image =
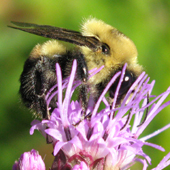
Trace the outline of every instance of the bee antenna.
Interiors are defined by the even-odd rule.
[[[120,130],[124,129],[127,124],[128,124],[131,114],[132,109],[130,109],[127,119],[125,123],[121,128]]]
[[[146,111],[146,113],[144,119],[143,120],[137,127],[141,126],[146,120],[147,116],[148,116],[149,108],[147,106]],[[149,104],[149,93],[147,93],[147,104]]]

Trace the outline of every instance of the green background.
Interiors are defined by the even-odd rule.
[[[83,18],[88,18],[90,15],[102,20],[118,29],[132,39],[136,45],[139,53],[138,58],[139,62],[151,78],[151,80],[157,80],[152,94],[158,95],[166,90],[170,84],[170,0],[123,0],[119,1],[109,0],[88,0],[50,0],[46,1],[38,0],[6,0],[0,2],[0,88],[0,167],[2,170],[11,169],[14,162],[24,151],[28,151],[33,148],[39,151],[42,156],[45,160],[47,168],[51,165],[52,159],[51,153],[52,149],[51,145],[47,145],[44,139],[37,130],[32,137],[29,135],[30,123],[33,119],[33,117],[26,108],[24,108],[20,102],[18,91],[19,87],[19,77],[22,71],[23,65],[31,50],[37,43],[41,43],[47,40],[47,39],[19,31],[8,28],[7,27],[11,20],[58,26],[75,30],[79,30]],[[169,129],[159,135],[149,140],[149,141],[165,147],[166,151],[162,152],[147,146],[144,147],[144,151],[152,158],[152,165],[148,169],[155,167],[164,156],[166,154],[170,151],[170,129]],[[144,136],[162,127],[170,122],[170,106],[169,106],[156,116],[153,121],[144,132],[141,136]],[[140,164],[136,164],[133,169],[142,169]],[[170,100],[169,96],[166,101]]]

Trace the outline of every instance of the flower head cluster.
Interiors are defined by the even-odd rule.
[[[24,152],[20,157],[19,161],[15,161],[15,164],[13,166],[13,170],[45,170],[45,165],[41,157],[37,151],[33,149],[29,152]]]
[[[116,108],[116,102],[121,84],[125,74],[126,63],[121,72],[116,73],[110,81],[100,96],[97,102],[93,105],[93,98],[89,96],[89,103],[85,117],[83,117],[81,104],[77,101],[71,101],[75,89],[82,83],[75,79],[77,64],[75,60],[73,63],[72,71],[69,78],[62,81],[62,78],[60,66],[56,64],[57,85],[51,90],[47,96],[47,105],[56,94],[58,97],[57,106],[52,113],[49,120],[42,120],[41,122],[37,120],[32,122],[32,127],[29,133],[33,134],[34,130],[38,129],[45,137],[49,138],[53,145],[54,149],[53,153],[55,157],[51,170],[57,169],[58,170],[70,169],[75,170],[122,170],[127,169],[132,166],[136,162],[141,162],[143,165],[143,170],[147,169],[148,164],[151,164],[151,158],[142,151],[142,146],[147,145],[163,151],[165,150],[160,146],[145,141],[170,127],[170,124],[169,124],[150,135],[140,138],[141,134],[157,114],[170,103],[170,101],[166,103],[162,104],[164,100],[170,93],[170,88],[159,96],[155,97],[150,95],[154,85],[154,81],[149,84],[149,79],[145,73],[143,72],[129,89],[124,98],[120,106]],[[113,104],[111,108],[105,97],[105,95],[112,84],[116,81],[119,76],[120,79],[116,90]],[[170,157],[169,153],[154,170],[162,169],[170,164],[168,160]],[[100,110],[99,107],[102,101],[105,105],[105,109]],[[145,112],[149,106],[150,108],[144,121],[141,120],[145,117]],[[99,70],[93,70],[90,75],[94,74]],[[153,98],[152,101],[148,102],[148,97]],[[58,88],[55,92],[51,93],[56,87]],[[62,92],[65,88],[65,93]],[[132,118],[134,118],[132,125]]]

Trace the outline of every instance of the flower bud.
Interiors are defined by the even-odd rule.
[[[45,170],[45,165],[43,160],[42,159],[42,158],[36,150],[33,149],[29,152],[24,152],[20,157],[19,161],[15,161],[14,165],[13,166],[13,170]]]

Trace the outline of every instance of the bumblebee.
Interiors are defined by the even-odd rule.
[[[19,90],[23,101],[27,107],[33,110],[44,118],[48,118],[48,112],[45,97],[51,87],[56,84],[56,75],[55,64],[59,63],[61,67],[63,79],[69,76],[71,69],[73,60],[76,59],[78,63],[76,77],[83,82],[82,83],[79,94],[79,98],[82,104],[82,107],[86,110],[88,102],[88,89],[93,96],[95,103],[110,80],[116,72],[121,71],[124,64],[127,63],[127,67],[124,78],[118,96],[117,106],[119,104],[130,87],[142,71],[142,66],[137,63],[137,50],[132,40],[115,28],[98,19],[90,18],[84,22],[81,29],[81,32],[74,31],[62,28],[45,25],[40,25],[28,23],[16,22],[12,22],[15,26],[9,26],[9,27],[52,39],[57,39],[53,40],[50,40],[41,45],[39,44],[35,46],[25,63],[23,71],[20,78],[21,85]],[[118,83],[118,79],[109,89],[109,102],[113,103],[115,91]],[[103,69],[92,77],[90,79],[87,71],[95,68],[99,68],[104,65]],[[59,40],[71,43],[75,45],[74,49],[69,49],[57,41]],[[55,97],[50,104],[50,108],[55,108],[57,99]]]

